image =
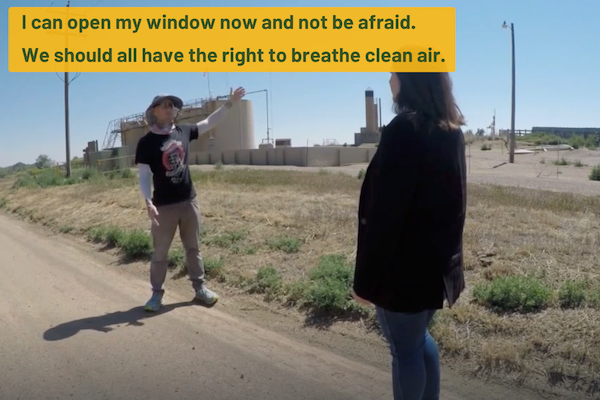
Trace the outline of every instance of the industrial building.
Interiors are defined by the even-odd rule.
[[[365,113],[366,127],[361,128],[360,133],[355,134],[355,146],[328,145],[311,147],[291,147],[291,139],[277,139],[274,144],[269,138],[256,148],[253,107],[251,101],[243,99],[234,105],[225,118],[219,125],[198,139],[190,143],[189,164],[200,164],[281,165],[306,166],[337,166],[369,162],[374,155],[381,135],[380,124],[377,120],[378,106],[374,103],[373,90],[367,89],[365,93]],[[108,127],[102,150],[86,153],[90,164],[104,171],[133,166],[135,152],[138,141],[147,133],[149,128],[145,120],[145,112],[140,113],[111,121]],[[194,123],[205,119],[227,101],[227,95],[215,98],[190,100],[185,103],[176,120],[180,123]],[[357,147],[367,143],[371,146]]]
[[[365,110],[366,126],[361,128],[359,133],[355,133],[355,146],[360,146],[363,144],[375,144],[379,143],[381,136],[381,131],[380,127],[381,123],[381,110],[380,108],[381,104],[379,98],[379,107],[374,100],[374,93],[372,89],[368,88],[365,92]],[[377,115],[379,110],[379,116]],[[378,116],[379,118],[379,124],[378,121]]]

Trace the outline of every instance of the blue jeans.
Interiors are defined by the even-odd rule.
[[[383,334],[389,345],[392,358],[393,388],[394,400],[439,400],[440,392],[440,378],[439,355],[437,344],[429,333],[427,328],[436,310],[428,310],[417,313],[401,313],[391,312],[377,307],[377,315]]]

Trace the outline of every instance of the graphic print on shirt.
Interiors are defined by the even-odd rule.
[[[172,139],[168,139],[161,148],[163,165],[167,171],[166,176],[170,178],[172,183],[176,184],[179,183],[183,180],[183,174],[185,170],[184,159],[185,152],[181,142]]]

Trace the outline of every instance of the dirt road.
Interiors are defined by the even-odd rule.
[[[35,227],[0,215],[0,327],[0,400],[81,399],[141,399],[148,400],[174,398],[185,400],[288,399],[392,399],[389,369],[379,368],[337,355],[270,331],[221,311],[218,305],[210,309],[189,303],[190,298],[170,291],[168,306],[160,314],[147,314],[139,307],[148,295],[147,282],[97,261],[93,253],[83,251],[76,246],[65,245],[66,241],[37,232]],[[485,394],[469,384],[459,391],[460,384],[445,381],[442,399],[447,400],[504,399],[509,398],[538,400],[489,386]]]

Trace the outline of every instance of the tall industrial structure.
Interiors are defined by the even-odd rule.
[[[380,112],[380,106],[377,105],[374,99],[374,93],[372,89],[368,88],[365,92],[365,110],[366,126],[360,128],[360,133],[355,133],[355,146],[359,146],[363,144],[375,144],[379,143],[381,135],[380,127],[380,123],[378,123],[378,111],[379,113],[379,120],[381,119]]]
[[[255,145],[253,105],[251,101],[244,99],[234,104],[223,121],[215,128],[203,135],[197,140],[190,143],[190,153],[215,151],[220,152],[228,150],[242,150],[253,149]],[[108,127],[103,145],[104,150],[113,149],[117,147],[127,148],[126,154],[130,156],[134,155],[138,140],[148,132],[149,128],[145,118],[145,111],[140,113],[111,121]],[[226,102],[228,97],[224,96],[210,99],[196,99],[185,102],[183,107],[178,116],[177,123],[196,123],[205,119]]]

